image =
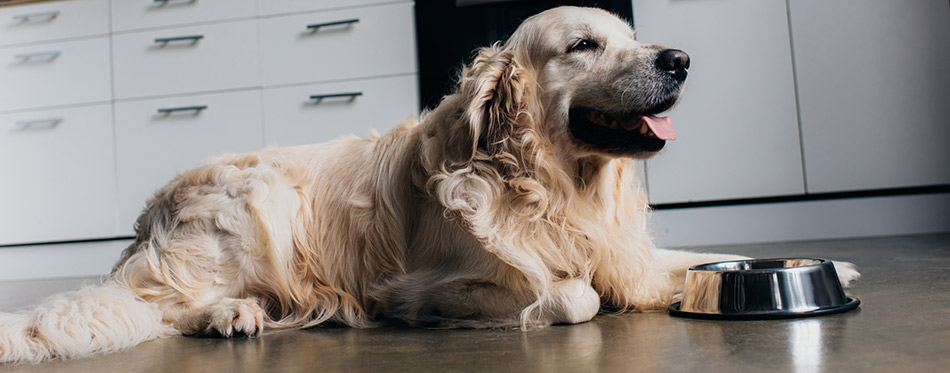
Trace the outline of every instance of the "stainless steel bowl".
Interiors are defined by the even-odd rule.
[[[857,298],[845,296],[832,262],[824,259],[800,258],[785,259],[765,259],[719,262],[694,266],[688,269],[682,301],[672,304],[669,309],[672,316],[696,318],[739,320],[789,318],[814,316],[847,311],[857,307],[861,303]]]

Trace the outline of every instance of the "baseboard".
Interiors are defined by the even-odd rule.
[[[653,211],[649,224],[658,245],[664,247],[702,246],[825,239],[869,237],[950,232],[950,193],[929,194],[791,202],[672,209]]]
[[[109,273],[114,263],[119,259],[121,253],[133,240],[111,240],[106,241],[50,244],[46,245],[13,246],[0,248],[0,281],[7,281],[97,276]]]

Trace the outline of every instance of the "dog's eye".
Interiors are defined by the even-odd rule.
[[[599,47],[597,43],[591,40],[587,39],[583,39],[578,41],[568,49],[567,53],[581,52],[596,49]]]

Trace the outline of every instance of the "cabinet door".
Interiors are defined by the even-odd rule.
[[[114,55],[115,95],[117,99],[252,87],[260,86],[260,72],[256,21],[251,20],[120,34],[113,35]]]
[[[310,11],[336,9],[354,7],[362,7],[382,3],[393,2],[393,0],[322,0],[318,1],[308,0],[258,0],[259,14],[264,15],[289,14]]]
[[[634,16],[638,39],[644,42],[658,43],[686,51],[692,59],[682,103],[669,114],[678,134],[678,141],[668,142],[665,152],[648,162],[648,186],[651,203],[661,203],[725,199],[802,193],[804,188],[786,7],[784,0],[745,0],[689,1],[634,1]]]
[[[945,0],[853,0],[847,1],[789,0],[799,91],[806,176],[809,192],[822,192],[945,184],[950,183],[950,146],[946,145],[950,137],[950,3]]]
[[[82,0],[80,1],[65,1],[47,2],[18,6],[13,6],[0,8],[0,46],[9,45],[99,35],[107,35],[109,31],[109,19],[108,0]]]
[[[131,234],[134,222],[144,207],[147,199],[168,182],[179,172],[197,166],[208,157],[225,153],[250,151],[261,146],[261,132],[260,90],[220,94],[200,95],[116,103],[115,110],[117,142],[119,205],[119,228],[121,234]]]
[[[172,26],[252,17],[256,15],[257,5],[255,0],[141,0],[112,0],[112,21],[114,30],[119,31]]]
[[[90,106],[0,115],[0,244],[8,244],[110,237],[116,234],[116,213],[113,138],[111,105]]]
[[[373,77],[416,72],[416,52],[412,3],[396,3],[387,5],[260,19],[262,73],[264,86],[330,81],[366,77]]]
[[[62,105],[104,103],[111,100],[111,86],[109,40],[105,37],[73,41],[39,44],[21,47],[0,49],[0,111],[19,110]]]
[[[407,75],[395,77],[360,80],[263,90],[265,129],[265,140],[268,145],[297,145],[323,142],[336,139],[346,135],[366,137],[374,130],[383,133],[396,126],[406,119],[418,113],[417,75]]]

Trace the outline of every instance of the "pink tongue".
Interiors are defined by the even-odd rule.
[[[669,117],[657,117],[648,115],[642,116],[642,118],[655,135],[660,139],[665,140],[676,140],[676,135]]]

